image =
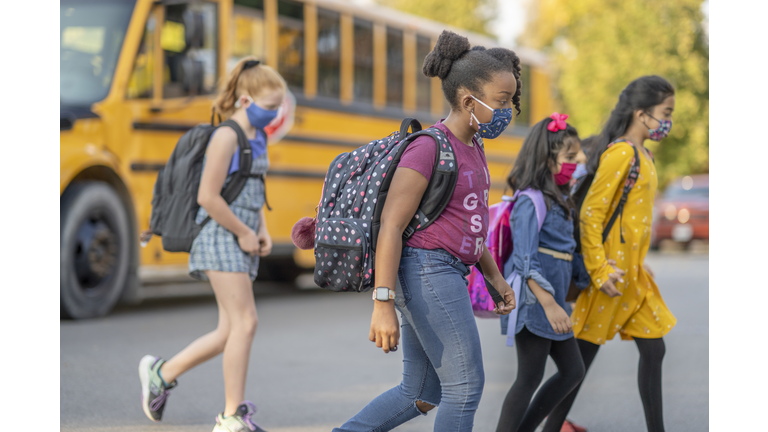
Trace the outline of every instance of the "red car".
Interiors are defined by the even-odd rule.
[[[692,240],[709,240],[709,185],[708,174],[700,174],[678,178],[671,182],[655,203],[653,223],[652,225],[651,248],[658,248],[662,240],[670,239],[688,246]]]

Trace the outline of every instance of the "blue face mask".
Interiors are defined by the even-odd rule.
[[[263,129],[276,118],[279,110],[267,110],[256,105],[249,95],[248,99],[251,103],[246,109],[246,113],[250,124],[256,128]],[[239,108],[241,105],[239,100],[235,103],[235,108]]]
[[[493,112],[492,120],[488,123],[480,123],[472,112],[471,115],[474,120],[478,124],[479,128],[478,132],[481,137],[487,139],[493,139],[499,136],[504,131],[511,121],[513,115],[512,108],[498,109],[493,109],[478,99],[473,96],[470,96],[482,105]]]
[[[572,176],[575,180],[582,177],[587,174],[586,164],[580,163],[581,164],[577,164],[576,170],[574,172]]]

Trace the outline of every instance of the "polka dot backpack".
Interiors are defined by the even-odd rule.
[[[437,128],[422,130],[419,121],[407,117],[402,123],[400,131],[378,140],[373,141],[351,152],[338,155],[332,162],[326,176],[315,222],[314,250],[316,261],[314,275],[314,282],[322,288],[334,291],[347,291],[364,292],[374,287],[376,241],[380,225],[380,218],[390,183],[402,155],[409,144],[417,137],[428,136],[433,138],[438,148],[437,158],[433,174],[417,211],[403,235],[404,240],[410,238],[414,232],[428,227],[446,207],[454,191],[457,179],[457,167],[454,150],[445,134]]]

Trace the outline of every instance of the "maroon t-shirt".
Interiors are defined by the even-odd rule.
[[[461,142],[443,123],[439,122],[433,126],[444,131],[454,149],[458,166],[458,175],[457,184],[452,197],[445,209],[435,221],[424,230],[418,231],[407,241],[406,246],[430,250],[442,248],[458,258],[465,264],[472,265],[479,261],[482,255],[489,223],[488,197],[490,185],[490,180],[484,151],[473,140],[474,146],[471,147]],[[403,153],[398,167],[406,167],[419,172],[429,181],[431,177],[436,157],[436,145],[431,137],[426,136],[415,139]]]

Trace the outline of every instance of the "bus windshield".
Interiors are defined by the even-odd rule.
[[[101,0],[60,0],[60,105],[88,107],[92,104],[105,98],[109,91],[119,55],[136,0],[105,1]]]

